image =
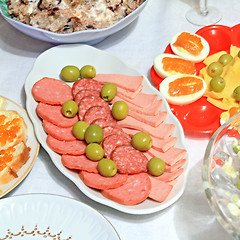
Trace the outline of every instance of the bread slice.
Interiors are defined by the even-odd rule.
[[[29,149],[24,142],[21,142],[16,145],[5,150],[1,150],[0,153],[0,185],[6,184],[7,183],[18,177],[17,173],[22,166],[26,163],[29,158],[30,147]]]
[[[23,118],[15,111],[11,110],[0,110],[0,151],[5,150],[22,142],[26,143],[27,129],[27,127],[25,123]]]

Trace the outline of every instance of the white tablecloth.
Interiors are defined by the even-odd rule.
[[[86,196],[54,166],[45,150],[41,148],[35,163],[30,173],[21,184],[4,197],[7,197],[29,193],[52,193],[77,199],[97,209],[107,217],[116,229],[122,240],[132,239],[143,240],[169,239],[173,240],[232,239],[218,223],[207,202],[201,183],[201,167],[205,149],[209,139],[199,139],[186,137],[186,145],[188,149],[190,158],[190,169],[185,192],[177,202],[165,210],[153,214],[136,216],[123,213],[93,201]],[[186,11],[196,4],[196,1],[186,0],[151,0],[138,19],[125,29],[94,46],[111,53],[125,61],[130,66],[138,69],[141,73],[150,78],[149,73],[154,58],[157,54],[162,53],[173,35],[180,31],[196,32],[200,27],[190,24],[185,18]],[[25,101],[24,82],[36,58],[44,51],[52,47],[52,44],[33,39],[19,32],[1,17],[0,19],[0,94],[25,107]],[[219,24],[226,25],[231,27],[239,23],[240,0],[220,0],[218,1],[209,1],[209,5],[213,5],[220,9],[223,17]]]

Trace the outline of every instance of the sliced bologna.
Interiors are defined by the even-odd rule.
[[[112,153],[111,159],[116,163],[118,170],[119,173],[128,174],[134,174],[143,172],[147,172],[147,168],[148,160],[146,156],[141,152],[137,150],[131,146],[117,146]]]
[[[172,172],[166,172],[166,171],[161,175],[157,177],[153,177],[155,178],[162,181],[166,182],[170,182],[170,181],[174,180],[182,174],[184,170],[183,168],[180,168]]]
[[[121,74],[98,74],[93,78],[96,80],[104,84],[107,83],[114,83],[118,88],[118,86],[125,89],[129,91],[136,91],[140,86],[143,80],[143,76],[133,76]]]
[[[60,80],[45,77],[35,83],[32,88],[32,93],[35,100],[41,102],[53,105],[62,105],[65,101],[73,99],[72,95],[72,91],[71,87],[62,81]]]
[[[111,114],[110,109],[103,107],[99,106],[96,106],[89,108],[85,114],[83,120],[84,121],[90,125],[95,120],[100,118],[104,118],[107,119],[112,120],[113,118]]]
[[[81,99],[87,96],[98,96],[98,97],[100,96],[100,92],[95,90],[87,89],[82,89],[84,90],[80,90],[76,95],[74,99],[74,101],[78,104],[80,103]]]
[[[137,120],[130,116],[127,116],[125,119],[118,121],[119,126],[126,128],[129,128],[134,129],[148,133],[149,135],[157,138],[164,139],[168,137],[173,133],[175,126],[174,124],[164,123],[162,123],[156,127],[153,127],[147,124]]]
[[[101,191],[101,192],[105,197],[114,201],[121,204],[128,205],[134,205],[138,204],[142,202],[149,196],[151,189],[151,183],[149,177],[147,173],[138,173],[140,174],[129,175],[125,184],[117,188],[106,190]]]
[[[120,87],[117,87],[117,96],[122,97],[126,97],[132,99],[134,99],[138,93],[142,90],[143,86],[142,83],[135,91],[131,91],[124,89]]]
[[[88,109],[95,106],[99,106],[103,107],[107,109],[109,109],[109,104],[100,97],[98,96],[94,96],[90,95],[92,96],[87,96],[82,99],[79,104],[78,115],[80,120],[83,120],[85,114]]]
[[[118,127],[117,122],[116,120],[112,119],[99,118],[95,120],[91,123],[94,124],[98,125],[102,128],[108,127],[112,127],[117,128]]]
[[[80,155],[73,156],[75,155],[70,155],[64,154],[66,155],[62,155],[62,161],[63,165],[69,169],[78,170],[83,170],[89,172],[98,173],[98,169],[97,168],[98,162],[89,160],[85,155],[86,154]]]
[[[46,141],[48,146],[55,152],[61,154],[80,155],[85,153],[86,143],[83,141],[76,140],[72,141],[61,141],[57,139],[56,139],[50,135],[48,135]]]
[[[131,137],[120,128],[116,127],[104,127],[103,130],[103,138],[105,138],[110,135],[114,134],[123,136],[131,141]]]
[[[173,172],[180,168],[186,163],[186,159],[184,158],[178,161],[173,165],[171,166],[172,165],[167,165],[166,163],[166,170],[164,171],[169,172]]]
[[[72,118],[68,118],[63,115],[61,109],[63,108],[60,106],[55,106],[43,103],[40,102],[37,106],[37,113],[40,118],[49,122],[60,127],[70,127],[74,125],[78,120],[78,116],[76,116]]]
[[[118,146],[125,145],[131,145],[131,138],[123,136],[124,135],[111,134],[113,135],[107,135],[109,136],[105,137],[102,143],[103,149],[104,149],[104,153],[106,158],[110,158],[111,160],[111,154],[114,149]]]
[[[174,186],[170,184],[159,180],[153,177],[149,176],[150,177],[151,185],[151,189],[150,193],[148,197],[155,201],[159,202],[163,202],[167,197],[171,191],[173,187]]]
[[[76,140],[76,138],[73,134],[72,129],[72,127],[59,127],[45,120],[43,120],[43,127],[46,132],[55,138],[59,140],[66,141],[71,141]]]
[[[103,190],[112,189],[117,188],[121,186],[127,181],[128,175],[126,174],[118,174],[118,173],[112,177],[105,177],[97,173],[92,173],[85,171],[81,171],[79,174],[79,176],[84,183],[88,186],[96,189]]]
[[[72,94],[75,99],[76,94],[80,91],[84,89],[97,90],[95,91],[101,92],[101,91],[103,84],[93,79],[84,78],[79,80],[75,81],[72,87]]]

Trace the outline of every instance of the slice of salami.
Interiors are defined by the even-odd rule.
[[[103,138],[106,138],[107,136],[115,134],[123,136],[131,141],[131,137],[120,128],[119,127],[115,127],[107,126],[109,127],[104,127],[103,130]]]
[[[148,160],[146,156],[141,152],[137,150],[131,146],[118,146],[113,150],[112,155],[112,160],[116,163],[118,170],[119,173],[130,174],[134,174],[143,172],[147,172],[147,168]]]
[[[101,97],[100,96],[100,92],[95,90],[87,89],[82,89],[84,90],[80,90],[76,95],[74,99],[74,101],[78,104],[80,103],[81,99],[87,96],[92,96],[90,95],[95,96]]]
[[[94,124],[99,125],[101,128],[110,127],[118,128],[117,121],[114,119],[110,119],[112,120],[108,119],[100,118],[95,120],[91,123]]]
[[[90,95],[92,96],[87,96],[82,99],[79,104],[78,115],[80,120],[83,120],[85,114],[88,109],[94,106],[101,106],[105,108],[109,109],[109,104],[100,97],[98,96],[94,96]]]
[[[104,138],[102,145],[104,150],[105,157],[111,159],[111,154],[114,149],[118,146],[125,145],[131,145],[131,138],[126,137],[122,135],[112,134],[114,135],[108,135],[108,136]]]
[[[43,120],[43,127],[46,132],[55,138],[59,140],[65,141],[69,141],[76,140],[76,138],[73,134],[72,129],[72,127],[62,128],[64,127],[59,127],[45,120]]]
[[[151,188],[151,183],[149,177],[147,173],[138,173],[140,174],[128,175],[128,177],[126,183],[121,186],[117,188],[105,190],[101,191],[101,192],[105,197],[114,201],[121,204],[128,205],[135,205],[140,203],[144,201],[149,195]]]
[[[95,90],[101,92],[101,91],[103,84],[98,82],[98,81],[92,79],[84,78],[82,79],[80,79],[75,82],[74,83],[72,87],[72,94],[74,98],[76,95],[80,90],[87,89]]]
[[[76,116],[72,118],[68,118],[63,115],[61,109],[63,108],[60,106],[55,106],[43,103],[40,102],[37,106],[37,113],[40,118],[49,122],[60,127],[70,127],[74,125],[78,120],[78,116],[76,114]]]
[[[50,78],[45,77],[35,83],[32,88],[32,93],[35,100],[41,102],[53,105],[62,105],[65,101],[73,99],[71,87],[61,80]]]
[[[78,140],[70,141],[61,141],[55,138],[50,135],[48,135],[46,141],[48,146],[55,152],[61,154],[80,155],[85,153],[86,143],[83,141]]]
[[[68,155],[64,154],[63,156],[62,154],[62,162],[64,166],[70,169],[81,170],[83,170],[89,172],[98,173],[98,169],[97,168],[98,162],[96,161],[92,161],[88,159],[85,155],[85,154],[77,156],[72,155]]]
[[[90,125],[95,120],[99,118],[103,118],[112,120],[113,118],[111,114],[110,109],[103,107],[99,106],[95,106],[90,108],[89,108],[85,114],[83,120],[84,121]]]
[[[121,186],[127,181],[128,175],[126,174],[118,174],[118,173],[112,177],[105,177],[97,173],[90,173],[86,171],[81,171],[79,174],[79,176],[84,183],[88,186],[93,188],[102,190],[106,189],[110,189],[117,188]]]

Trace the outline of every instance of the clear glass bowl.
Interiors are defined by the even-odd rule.
[[[240,191],[237,187],[237,182],[239,178],[240,160],[240,151],[238,155],[233,149],[233,141],[238,142],[240,135],[238,131],[240,131],[240,111],[225,123],[214,133],[209,142],[205,153],[202,170],[202,177],[204,190],[210,206],[216,217],[225,230],[237,239],[240,239]]]

